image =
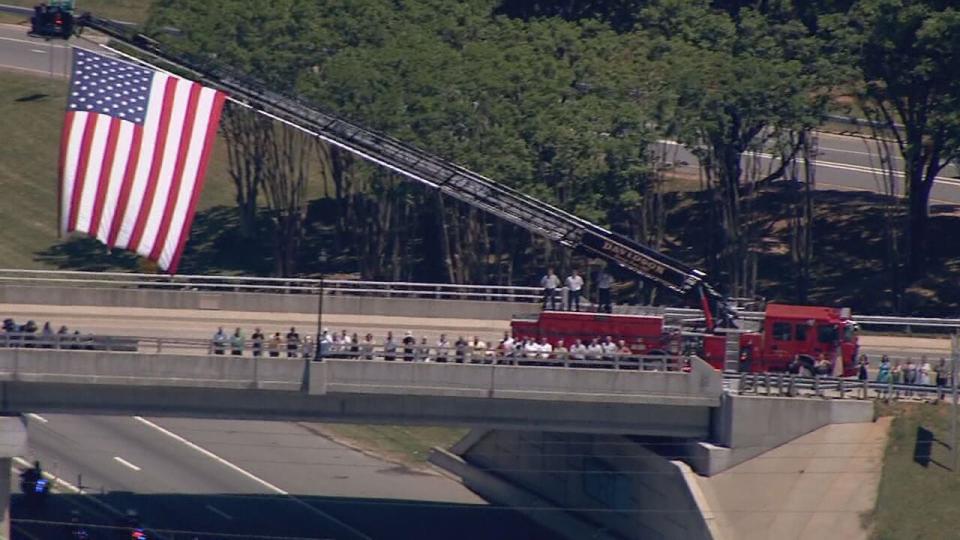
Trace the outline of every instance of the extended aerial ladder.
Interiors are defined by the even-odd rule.
[[[76,28],[87,27],[103,33],[133,49],[193,74],[203,84],[225,91],[235,100],[368,160],[532,232],[587,255],[600,258],[628,270],[649,281],[682,295],[697,294],[703,308],[708,328],[713,329],[715,316],[721,326],[734,326],[735,313],[725,298],[705,281],[705,273],[641,244],[434,155],[324,110],[299,98],[271,90],[263,83],[208,58],[198,59],[185,54],[167,51],[147,35],[131,33],[126,27],[87,13],[76,18]]]

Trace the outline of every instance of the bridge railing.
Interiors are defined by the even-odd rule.
[[[318,294],[322,288],[325,295],[337,295],[497,301],[520,302],[536,302],[542,300],[541,289],[533,287],[486,285],[460,285],[454,284],[323,279],[255,277],[245,276],[164,275],[137,273],[0,269],[0,284],[6,283],[19,285],[151,289],[178,291],[269,293],[278,294]]]
[[[781,397],[813,397],[843,399],[847,398],[892,400],[903,399],[913,399],[934,400],[946,398],[952,391],[950,386],[939,386],[935,384],[914,384],[894,383],[892,378],[884,381],[866,380],[825,376],[802,377],[797,375],[779,372],[777,373],[724,373],[724,380],[727,390],[742,395],[751,395]]]
[[[0,284],[108,288],[152,289],[178,291],[271,293],[276,294],[317,294],[322,286],[320,279],[234,276],[177,275],[173,276],[139,273],[0,269]],[[533,303],[542,301],[542,288],[526,286],[467,285],[407,282],[393,282],[323,279],[322,284],[324,295],[330,295],[490,301]],[[942,334],[960,331],[960,319],[892,316],[884,315],[861,315],[854,313],[852,318],[865,329],[884,331],[928,332]],[[672,323],[702,321],[702,310],[659,306],[616,305],[615,313],[657,315],[664,316]],[[764,312],[745,310],[738,313],[743,320],[756,323],[764,318]],[[592,303],[583,298],[584,309],[592,309]],[[558,298],[562,300],[566,296],[561,293]]]
[[[495,348],[451,345],[445,346],[418,344],[407,346],[403,344],[370,341],[340,346],[325,346],[320,357],[326,359],[356,359],[407,362],[420,362],[509,365],[578,368],[592,368],[655,371],[689,371],[690,357],[681,356],[589,351],[579,352],[506,351]],[[257,357],[318,358],[314,343],[298,340],[293,342],[282,339],[249,340],[233,343],[228,339],[220,340],[79,334],[41,334],[26,332],[0,332],[0,348],[79,350],[84,351],[140,352],[147,354],[252,356]]]

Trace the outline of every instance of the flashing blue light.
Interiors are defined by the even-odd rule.
[[[38,479],[35,484],[35,493],[43,493],[48,483],[47,480],[43,479]]]

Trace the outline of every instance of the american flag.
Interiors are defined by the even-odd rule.
[[[60,165],[61,187],[61,230],[67,233],[77,231],[96,238],[111,248],[130,249],[158,263],[162,269],[175,274],[191,226],[216,133],[225,94],[184,79],[75,47],[67,109],[61,142]]]

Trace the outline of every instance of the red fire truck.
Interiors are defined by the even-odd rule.
[[[754,372],[793,370],[812,373],[816,362],[822,357],[835,367],[834,374],[848,376],[855,374],[858,348],[856,323],[851,320],[849,310],[827,307],[768,304],[757,330],[733,332],[737,344],[735,364],[728,363],[727,333],[696,333],[668,327],[663,316],[653,316],[554,311],[544,311],[537,316],[528,318],[517,317],[510,323],[515,338],[544,338],[553,344],[562,339],[568,347],[578,339],[586,343],[595,338],[611,337],[615,340],[624,340],[632,350],[640,354],[675,354],[692,349],[715,368]]]

